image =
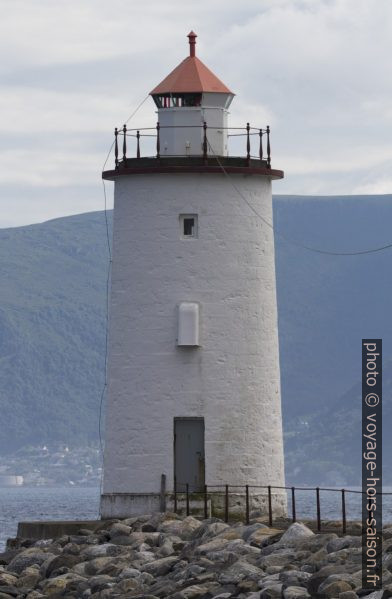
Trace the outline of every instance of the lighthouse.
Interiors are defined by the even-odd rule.
[[[113,168],[103,173],[103,178],[114,182],[112,269],[109,317],[107,386],[103,488],[101,499],[101,517],[120,517],[172,508],[182,492],[196,498],[205,492],[212,508],[222,486],[239,496],[248,485],[261,508],[267,507],[267,486],[284,487],[284,470],[275,269],[271,181],[282,178],[284,173],[271,167],[270,128],[260,125],[229,126],[229,109],[235,95],[196,55],[196,33],[189,33],[189,55],[150,92],[156,114],[149,129],[125,128],[115,131],[115,158]],[[268,496],[276,511],[285,512],[286,496],[283,490],[273,487]]]

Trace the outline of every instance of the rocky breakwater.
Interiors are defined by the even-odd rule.
[[[315,534],[301,523],[292,524],[286,531],[269,528],[256,517],[248,526],[241,523],[229,525],[216,518],[201,521],[191,517],[182,518],[167,513],[131,518],[120,521],[103,522],[98,531],[80,530],[79,534],[41,541],[18,540],[17,547],[0,554],[0,599],[18,598],[37,599],[44,597],[91,598],[97,599],[116,598],[151,599],[160,598],[183,599],[275,598],[296,599],[312,597],[351,599],[367,594],[361,588],[361,541],[359,536],[338,537],[335,533]],[[384,529],[384,590],[368,595],[373,599],[392,597],[392,527]]]

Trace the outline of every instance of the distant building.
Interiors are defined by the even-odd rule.
[[[196,33],[189,33],[190,54],[151,92],[158,116],[158,125],[150,130],[116,129],[115,169],[103,172],[104,179],[115,181],[113,238],[104,473],[101,513],[103,517],[120,516],[160,509],[161,474],[165,474],[168,506],[172,508],[172,492],[199,492],[209,485],[239,485],[244,493],[245,485],[284,485],[284,471],[274,250],[271,180],[283,178],[283,171],[271,169],[269,129],[245,127],[229,129],[228,110],[235,95],[196,57]],[[274,512],[286,510],[285,492],[273,490]],[[143,145],[152,140],[147,136],[156,135],[154,157],[143,157]],[[244,143],[242,156],[229,156],[229,141]],[[260,489],[261,505],[266,506],[266,489]],[[135,157],[129,158],[130,146],[135,149]]]
[[[23,485],[24,480],[23,476],[19,475],[5,474],[0,474],[0,487],[10,487],[19,486]]]

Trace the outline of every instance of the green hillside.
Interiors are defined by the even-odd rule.
[[[391,243],[392,196],[321,197],[278,196],[273,199],[276,234],[276,259],[283,405],[287,474],[289,482],[315,482],[343,480],[352,484],[360,478],[360,397],[361,339],[380,337],[384,340],[384,364],[392,359],[392,320],[389,313],[392,293],[391,270],[392,250],[357,256],[330,256],[305,250],[301,244],[335,250],[364,249]],[[106,321],[106,290],[108,255],[104,212],[96,212],[59,219],[31,226],[0,230],[0,433],[0,449],[3,454],[27,445],[65,443],[71,446],[82,446],[98,442],[99,405],[104,381],[104,356]],[[385,431],[391,422],[392,367],[386,366],[384,397]],[[392,447],[387,440],[384,460],[386,476],[392,481],[389,471]]]
[[[1,283],[0,306],[0,405],[1,409],[0,446],[3,452],[12,450],[29,443],[48,443],[57,440],[70,444],[96,442],[98,427],[98,405],[104,378],[104,336],[106,313],[105,294],[108,258],[105,225],[103,212],[60,219],[37,225],[0,231],[0,271]]]

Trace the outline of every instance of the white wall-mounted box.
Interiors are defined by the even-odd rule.
[[[190,346],[194,347],[199,346],[199,304],[195,302],[181,302],[178,307],[178,333],[177,346]]]

